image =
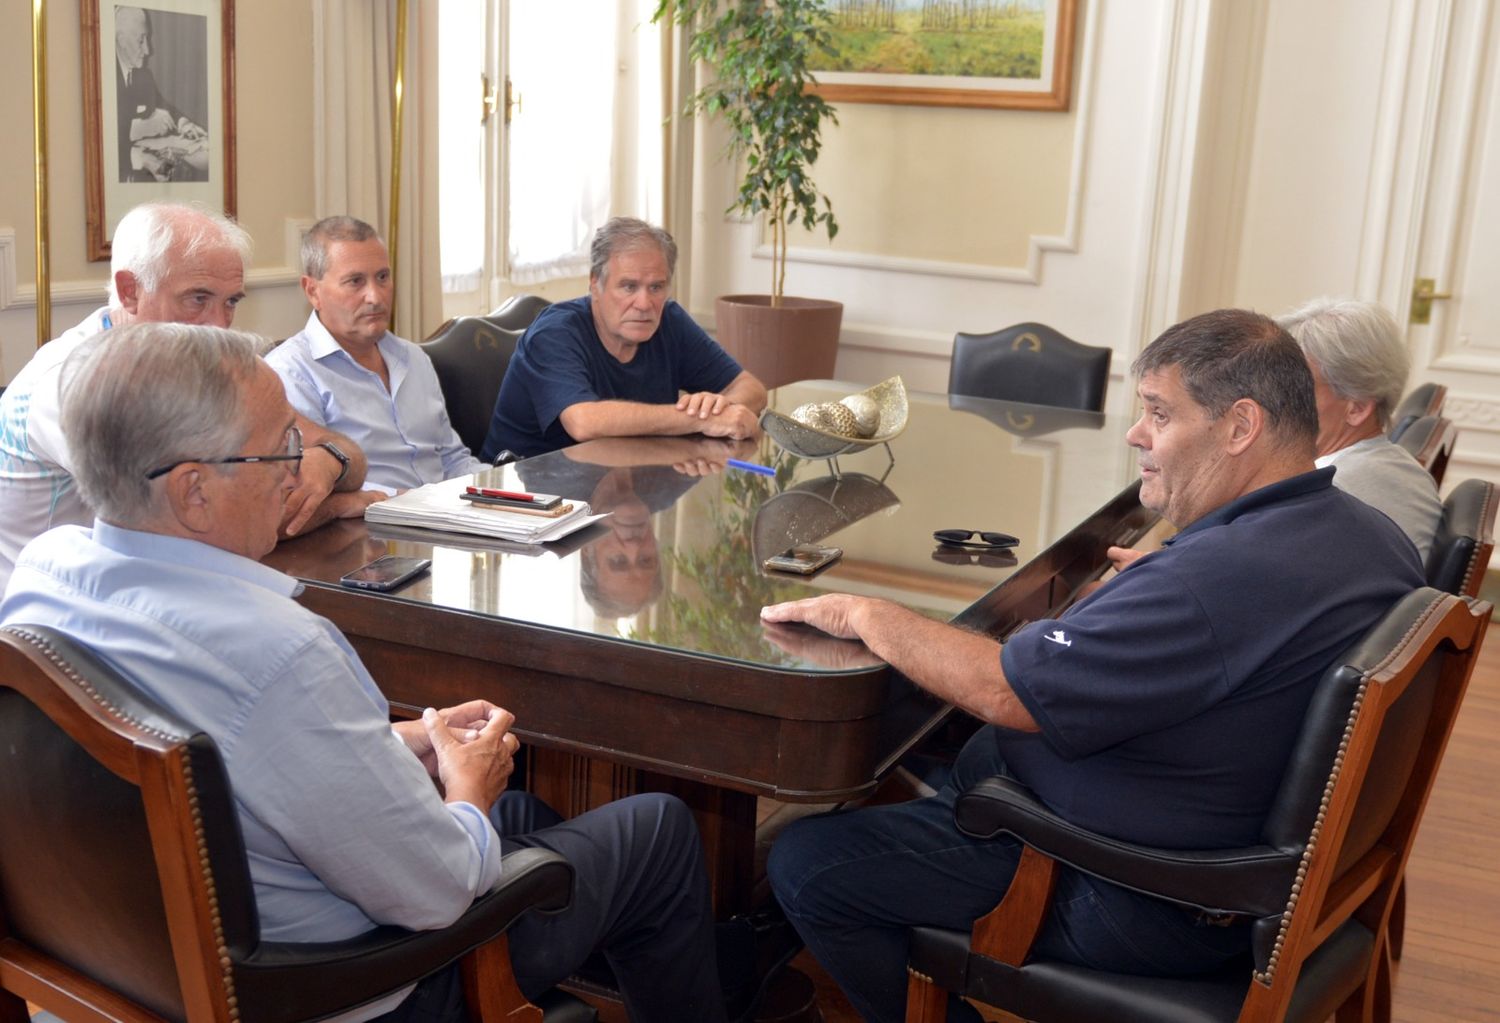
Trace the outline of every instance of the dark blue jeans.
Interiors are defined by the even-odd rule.
[[[562,853],[575,867],[575,890],[570,908],[556,915],[527,914],[511,929],[509,947],[520,990],[533,999],[574,972],[595,949],[602,951],[613,971],[632,1022],[723,1021],[725,1016],[717,969],[710,897],[697,828],[689,810],[677,797],[650,793],[620,800],[565,821],[541,801],[527,794],[507,792],[490,812],[505,848],[540,847]],[[456,967],[427,979],[395,1010],[374,1023],[464,1022],[463,994]]]
[[[962,749],[948,783],[933,797],[900,804],[876,806],[803,819],[790,826],[772,847],[767,872],[782,907],[811,950],[866,1020],[899,1022],[904,1017],[909,928],[918,924],[966,931],[998,902],[1014,873],[1022,846],[1010,837],[984,841],[963,835],[952,821],[956,796],[982,779],[1006,772],[991,728],[983,728]],[[1037,941],[1036,955],[1112,971],[1148,975],[1180,975],[1210,971],[1248,948],[1248,926],[1221,927],[1199,923],[1196,912],[1112,886],[1064,869],[1056,887],[1053,912]],[[979,1020],[973,1008],[956,998],[950,1000],[949,1020]]]

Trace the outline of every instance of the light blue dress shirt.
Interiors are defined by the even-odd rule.
[[[93,528],[64,525],[37,538],[23,550],[0,610],[0,622],[50,625],[90,647],[142,690],[215,739],[226,765],[246,846],[264,940],[316,942],[346,939],[384,923],[430,930],[447,926],[501,877],[501,842],[483,809],[461,802],[445,805],[424,768],[389,727],[388,705],[352,648],[333,625],[290,599],[301,587],[293,578],[250,560],[192,540],[129,530],[96,521]],[[408,989],[340,1018],[366,1019],[392,1009]]]
[[[289,402],[308,419],[351,437],[368,457],[367,483],[388,489],[410,488],[473,472],[487,467],[467,450],[450,423],[436,373],[429,358],[418,346],[387,332],[378,344],[390,376],[389,392],[378,374],[359,365],[337,342],[313,312],[304,329],[267,354],[266,360],[284,381]]]

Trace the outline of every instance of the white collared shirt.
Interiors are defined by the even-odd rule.
[[[451,425],[435,371],[428,356],[417,346],[388,332],[377,343],[390,377],[389,391],[378,374],[358,364],[312,312],[303,331],[286,340],[265,357],[284,382],[290,404],[309,419],[347,436],[358,444],[368,458],[367,483],[390,489],[411,488],[480,470],[485,467],[464,445]]]

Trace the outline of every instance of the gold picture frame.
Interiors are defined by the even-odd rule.
[[[106,0],[80,0],[84,100],[87,252],[90,261],[108,260],[114,227],[128,209],[146,200],[165,199],[196,201],[233,217],[236,205],[234,0],[143,0],[138,4],[121,4]]]
[[[1077,0],[982,0],[976,3],[924,3],[919,0],[850,0],[833,13],[836,57],[813,64],[818,83],[812,90],[831,102],[846,102],[1055,111],[1069,110],[1077,19]],[[1034,66],[1037,73],[1012,76],[985,72],[1013,66],[1027,72]]]

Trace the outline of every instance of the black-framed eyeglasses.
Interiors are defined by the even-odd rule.
[[[933,538],[941,544],[961,548],[987,550],[1010,548],[1019,545],[1019,539],[1011,535],[1005,533],[967,529],[940,529],[933,532]],[[979,541],[975,542],[970,538],[979,536]]]
[[[294,476],[300,472],[300,464],[304,453],[302,435],[296,426],[288,427],[285,446],[283,453],[251,456],[235,456],[213,459],[184,459],[153,470],[146,475],[147,480],[154,480],[164,475],[181,465],[193,463],[206,464],[247,464],[251,463],[294,462],[290,470]]]

